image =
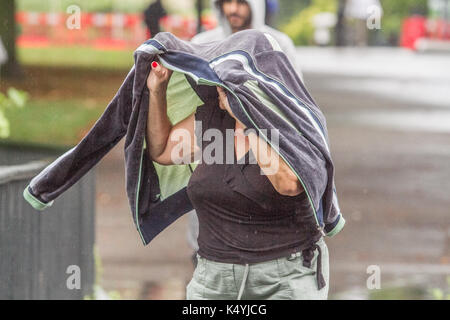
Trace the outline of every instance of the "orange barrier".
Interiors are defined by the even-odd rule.
[[[138,46],[150,36],[144,23],[142,14],[102,13],[81,13],[79,17],[79,28],[70,28],[75,21],[72,15],[63,13],[48,13],[16,12],[16,19],[21,31],[17,40],[18,46],[27,47],[48,46],[57,45],[61,46],[80,45],[90,46],[107,49],[119,49],[134,48]],[[160,20],[162,30],[171,32],[180,38],[188,40],[194,36],[196,32],[197,22],[196,18],[171,15]],[[202,20],[203,29],[208,30],[214,28],[216,24],[215,18],[206,15]]]
[[[417,15],[406,18],[403,23],[400,40],[400,46],[413,50],[417,50],[417,42],[423,39],[428,40],[438,40],[444,43],[450,42],[450,23],[442,19],[428,19],[420,15]]]
[[[400,40],[400,45],[405,48],[411,49],[415,50],[416,41],[421,38],[426,37],[426,18],[422,16],[413,16],[404,20],[401,33]]]

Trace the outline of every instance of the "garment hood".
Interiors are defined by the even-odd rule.
[[[251,9],[252,15],[251,28],[258,29],[265,25],[266,4],[265,0],[247,0],[247,4],[248,3]],[[222,27],[226,34],[229,35],[232,33],[230,26],[226,18],[217,7],[215,3],[218,0],[210,0],[212,10],[214,12],[218,22],[218,25]]]

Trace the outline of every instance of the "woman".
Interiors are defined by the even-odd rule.
[[[190,163],[201,150],[199,141],[209,129],[219,130],[225,138],[227,130],[233,129],[235,133],[233,163],[212,163],[202,160],[193,173],[187,187],[188,195],[199,218],[198,261],[192,280],[188,284],[186,294],[188,299],[326,299],[328,292],[328,250],[320,232],[315,227],[313,212],[304,191],[295,174],[270,146],[254,132],[245,132],[245,126],[232,113],[225,92],[217,87],[218,99],[199,107],[196,112],[184,120],[172,126],[167,116],[166,91],[172,72],[154,61],[147,83],[150,93],[148,124],[148,150],[153,161],[163,165],[171,165],[188,159]],[[179,136],[190,137],[183,140],[180,148]],[[224,154],[230,149],[223,145]],[[195,127],[200,120],[202,126]]]

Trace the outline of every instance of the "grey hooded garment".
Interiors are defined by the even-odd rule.
[[[298,61],[294,44],[290,38],[285,34],[265,24],[266,4],[266,0],[246,0],[251,10],[251,21],[250,28],[269,34],[277,41],[283,51],[294,66],[299,77],[303,79],[300,63]],[[198,34],[191,39],[191,42],[196,43],[206,43],[212,41],[219,41],[223,40],[232,34],[231,28],[227,19],[215,5],[216,0],[210,0],[210,6],[213,10],[214,13],[217,18],[218,24],[216,28]]]
[[[186,187],[195,164],[162,166],[150,160],[146,145],[146,135],[149,100],[149,91],[146,85],[146,80],[151,69],[151,62],[157,57],[164,66],[174,71],[168,86],[167,96],[169,120],[174,124],[186,118],[210,99],[217,99],[216,85],[225,88],[233,114],[248,127],[254,129],[267,141],[271,141],[271,128],[279,131],[279,148],[272,146],[293,170],[304,188],[314,212],[318,228],[326,235],[333,236],[341,230],[345,222],[340,212],[334,182],[334,168],[330,153],[325,117],[310,95],[275,39],[271,35],[253,30],[237,32],[222,41],[205,44],[195,44],[181,40],[169,33],[162,33],[141,45],[134,53],[135,63],[107,108],[91,129],[77,145],[62,155],[31,180],[23,194],[25,198],[35,209],[42,210],[51,205],[56,198],[74,184],[93,167],[125,136],[125,151],[126,188],[133,219],[145,246],[163,230],[181,216],[193,209],[186,192]]]

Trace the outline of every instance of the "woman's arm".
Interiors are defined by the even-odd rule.
[[[269,144],[260,137],[254,132],[249,132],[248,137],[250,146],[260,167],[279,194],[290,196],[295,196],[301,194],[304,190],[295,174],[282,158],[271,148]],[[232,112],[225,93],[222,88],[218,88],[220,108],[227,110],[232,117],[236,120],[236,135],[244,134],[245,125],[236,118]]]
[[[249,132],[248,137],[250,146],[261,169],[268,178],[278,193],[289,196],[295,196],[300,194],[304,191],[296,175],[281,157],[271,148],[269,144],[260,137],[254,132]]]
[[[147,122],[147,138],[149,154],[151,159],[156,162],[163,165],[168,165],[186,163],[191,163],[198,148],[195,143],[194,132],[195,113],[172,127],[167,115],[167,105],[166,94],[168,83],[173,72],[154,61],[152,64],[152,70],[147,80],[147,84],[150,93],[149,106],[149,110]]]

